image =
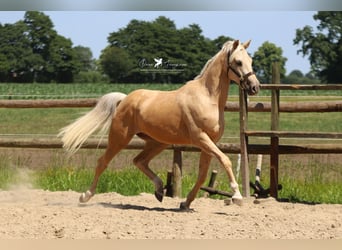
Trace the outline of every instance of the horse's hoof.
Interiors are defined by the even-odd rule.
[[[225,199],[224,202],[224,204],[228,206],[228,205],[232,205],[233,203],[233,201],[230,197],[229,199]]]
[[[243,204],[243,199],[241,198],[232,198],[232,202],[237,205],[240,206],[244,205]]]
[[[190,213],[194,212],[194,209],[191,209],[187,204],[186,206],[186,202],[181,202],[180,207],[180,211],[183,212],[190,212]]]
[[[89,190],[84,193],[82,193],[79,199],[80,204],[81,203],[85,203],[89,201],[90,199],[94,194],[92,194]]]
[[[155,195],[156,199],[160,202],[162,202],[163,198],[164,194],[163,196],[163,193],[158,193],[160,192],[155,191]]]

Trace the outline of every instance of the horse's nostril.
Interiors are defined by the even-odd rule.
[[[256,93],[257,93],[259,89],[258,86],[253,86],[252,89],[253,92]]]

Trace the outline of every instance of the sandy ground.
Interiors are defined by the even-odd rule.
[[[243,206],[231,205],[225,205],[224,200],[216,200],[209,198],[198,198],[193,202],[192,207],[195,211],[191,213],[179,212],[179,204],[183,199],[165,197],[163,203],[159,203],[152,194],[144,194],[130,197],[122,196],[116,193],[97,194],[85,205],[78,203],[79,193],[71,191],[65,192],[53,192],[23,188],[17,190],[7,191],[0,191],[0,239],[51,239],[55,238],[76,239],[241,239],[245,238],[260,239],[342,239],[342,205],[330,205],[324,204],[318,205],[296,204],[280,202],[270,199],[257,204],[254,198],[245,199]]]

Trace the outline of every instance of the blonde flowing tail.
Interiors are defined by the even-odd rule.
[[[105,132],[109,129],[114,114],[117,106],[126,96],[125,94],[117,92],[113,92],[105,95],[100,98],[97,103],[94,109],[93,109],[69,125],[61,129],[58,135],[61,139],[63,143],[63,148],[67,151],[72,154],[76,152],[84,143],[90,135],[94,133],[99,129],[101,134]]]

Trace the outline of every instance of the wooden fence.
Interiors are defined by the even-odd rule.
[[[280,90],[342,90],[342,85],[287,85],[279,84],[279,73],[274,68],[273,84],[263,84],[260,89],[267,89],[272,91],[271,103],[267,102],[254,102],[248,103],[246,91],[240,90],[239,103],[235,102],[227,102],[225,110],[232,112],[240,112],[240,144],[217,143],[218,147],[225,153],[241,154],[242,191],[244,196],[250,196],[248,154],[257,154],[270,155],[270,170],[271,195],[277,198],[279,154],[313,154],[342,153],[342,144],[312,144],[290,145],[279,145],[279,137],[286,137],[307,138],[311,137],[318,138],[329,138],[342,139],[342,133],[329,133],[286,131],[278,131],[279,117],[279,112],[342,112],[342,101],[314,102],[280,103],[279,99],[280,95]],[[62,100],[0,100],[0,108],[34,108],[77,107],[93,107],[96,103],[97,99]],[[25,148],[62,148],[62,142],[56,138],[21,138],[9,136],[0,136],[0,147]],[[199,149],[191,146],[181,145],[171,145],[167,148],[174,151],[173,164],[173,196],[180,196],[181,192],[182,151],[199,152]],[[271,131],[252,131],[248,130],[248,112],[271,112]],[[107,144],[105,140],[99,143],[98,139],[90,139],[82,148],[105,148]],[[270,144],[248,144],[248,138],[253,136],[264,137],[270,138]],[[144,141],[137,139],[133,139],[125,149],[142,149],[144,145]]]
[[[253,152],[250,144],[248,144],[248,137],[256,136],[261,137],[266,137],[270,138],[270,142],[268,150],[270,157],[270,196],[278,198],[278,183],[279,161],[279,154],[286,154],[295,153],[299,154],[303,153],[342,153],[340,150],[341,145],[332,144],[318,145],[280,145],[279,138],[321,138],[342,139],[342,132],[333,133],[323,132],[284,131],[279,131],[279,112],[286,112],[342,112],[341,102],[337,101],[333,103],[317,103],[315,106],[314,103],[303,103],[295,105],[296,108],[284,109],[280,103],[280,90],[342,90],[342,85],[290,85],[280,84],[280,76],[278,64],[274,62],[272,72],[272,84],[263,85],[261,89],[267,89],[272,91],[271,96],[271,118],[270,131],[252,131],[248,130],[248,104],[246,91],[240,90],[239,102],[240,104],[240,135],[242,180],[243,192],[244,196],[250,196],[249,181],[249,177],[248,154]],[[307,152],[303,151],[303,146],[307,148]],[[285,146],[285,153],[283,150]]]

